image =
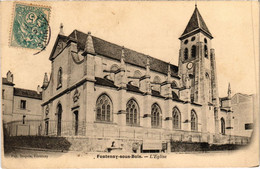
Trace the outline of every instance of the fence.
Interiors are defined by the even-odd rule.
[[[10,136],[33,135],[38,135],[59,136],[59,135],[68,137],[75,136],[79,137],[82,136],[90,138],[115,138],[126,139],[147,140],[145,139],[154,140],[170,140],[174,141],[195,142],[205,142],[223,144],[247,144],[251,141],[249,137],[236,136],[230,135],[222,135],[216,136],[212,134],[193,131],[173,130],[156,129],[152,128],[149,129],[141,127],[131,127],[127,126],[123,127],[113,124],[87,124],[82,121],[77,122],[73,121],[62,121],[62,123],[58,124],[57,121],[51,121],[27,120],[25,121],[15,121],[4,124],[5,134]]]

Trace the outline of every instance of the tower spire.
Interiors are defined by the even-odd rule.
[[[181,40],[187,38],[185,37],[191,36],[195,33],[200,32],[204,33],[207,37],[208,36],[211,40],[213,37],[208,28],[199,11],[197,7],[197,1],[195,1],[195,9],[185,29],[183,33],[179,39]]]
[[[228,97],[230,100],[231,96],[231,86],[229,82],[228,87]]]
[[[62,35],[64,35],[63,28],[63,23],[61,23],[60,26],[60,30],[59,34]]]

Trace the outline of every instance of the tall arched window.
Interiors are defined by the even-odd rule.
[[[112,121],[112,109],[113,111],[112,103],[111,99],[105,94],[103,94],[97,99],[96,106],[96,119],[97,121],[110,122]]]
[[[132,99],[128,101],[126,107],[126,123],[130,125],[139,125],[139,107],[137,103],[134,99]]]
[[[154,127],[161,127],[162,120],[161,115],[161,110],[158,104],[154,103],[151,108],[151,126]]]
[[[207,45],[204,45],[204,54],[207,59],[208,57],[208,50]]]
[[[196,46],[194,44],[191,49],[191,52],[192,58],[196,58]]]
[[[224,136],[225,132],[225,121],[223,117],[221,119],[221,134],[223,134]]]
[[[188,58],[188,48],[185,48],[184,51],[184,59],[187,60]]]
[[[198,121],[196,112],[193,110],[191,112],[191,130],[193,131],[197,131],[198,129]]]
[[[58,88],[62,86],[62,68],[60,67],[58,71],[57,80],[57,86]]]
[[[177,107],[174,107],[172,112],[173,122],[173,128],[176,129],[181,129],[181,116],[180,112]]]

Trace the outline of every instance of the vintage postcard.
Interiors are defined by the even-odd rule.
[[[90,1],[1,1],[0,6],[1,23],[0,35],[1,77],[2,167],[7,168],[145,168],[206,167],[259,167],[259,18],[259,3],[254,1]]]

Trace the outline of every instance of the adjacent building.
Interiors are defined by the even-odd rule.
[[[42,96],[39,92],[26,89],[18,88],[14,87],[15,85],[13,82],[13,74],[8,70],[6,78],[2,78],[2,116],[3,122],[7,127],[8,134],[13,136],[20,135],[37,135],[40,133],[38,128],[41,123],[38,121],[42,120],[42,112],[40,104],[42,103]]]

